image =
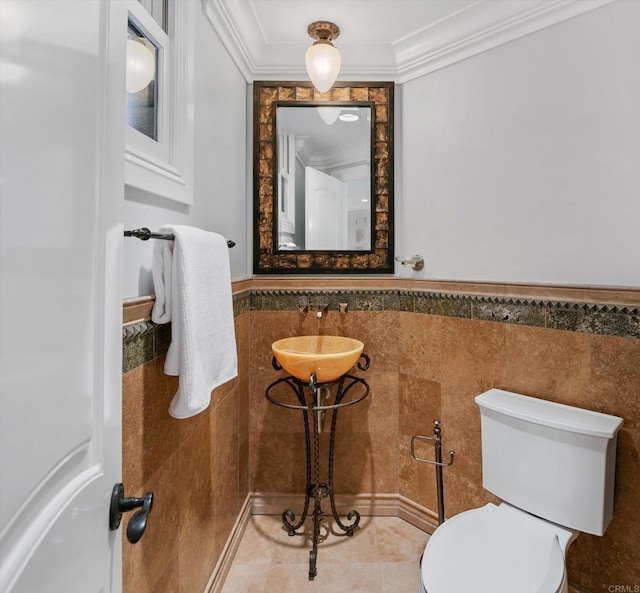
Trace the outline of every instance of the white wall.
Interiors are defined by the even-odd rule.
[[[484,53],[403,85],[397,106],[401,111],[397,131],[396,185],[398,254],[422,254],[426,261],[424,278],[496,281],[640,286],[640,19],[640,2],[619,1]]]
[[[124,222],[127,229],[147,227],[154,231],[164,223],[188,224],[219,233],[237,243],[230,251],[232,279],[236,280],[248,277],[247,258],[247,223],[248,217],[246,195],[246,83],[229,57],[198,4],[196,11],[195,82],[195,193],[193,206],[186,206],[130,188],[126,192]],[[144,242],[131,238],[124,241],[124,280],[123,293],[125,298],[154,294],[151,276],[152,241]]]

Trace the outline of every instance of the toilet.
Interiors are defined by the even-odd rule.
[[[420,593],[568,593],[565,561],[568,548],[579,532],[602,535],[612,518],[614,479],[617,434],[622,424],[621,418],[496,389],[492,389],[476,397],[481,416],[483,486],[502,500],[498,506],[492,503],[456,515],[439,526],[428,541],[421,563]]]

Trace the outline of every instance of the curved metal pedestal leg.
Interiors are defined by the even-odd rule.
[[[351,510],[347,515],[347,521],[353,520],[350,524],[346,524],[341,520],[336,508],[333,486],[333,471],[335,452],[335,445],[338,408],[332,409],[331,428],[329,450],[328,479],[326,483],[320,481],[319,458],[320,454],[319,439],[320,414],[325,412],[306,408],[303,412],[305,435],[307,475],[307,483],[303,513],[299,521],[294,524],[296,514],[290,509],[285,510],[282,515],[282,520],[288,534],[292,537],[302,527],[307,517],[311,498],[315,501],[312,516],[313,525],[312,546],[309,555],[309,580],[313,580],[317,574],[317,561],[322,519],[324,515],[322,508],[322,499],[329,497],[332,516],[339,528],[345,532],[348,537],[352,536],[360,521],[360,514],[355,510]],[[353,384],[344,389],[343,381],[340,381],[334,405],[339,405],[349,389]],[[304,394],[299,392],[299,398],[304,399]],[[312,423],[312,436],[309,428]],[[313,468],[310,467],[313,458]]]

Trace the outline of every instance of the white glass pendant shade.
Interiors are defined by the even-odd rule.
[[[142,43],[133,39],[127,39],[127,46],[126,69],[126,89],[128,93],[136,93],[147,87],[155,75],[155,57],[152,51]]]
[[[326,92],[332,87],[336,80],[340,70],[341,62],[341,56],[339,52],[330,41],[320,40],[312,45],[306,52],[305,57],[305,63],[307,72],[311,81],[318,91],[322,92]]]

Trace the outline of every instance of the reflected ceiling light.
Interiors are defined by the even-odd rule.
[[[128,93],[136,93],[147,87],[155,75],[155,57],[152,51],[143,43],[135,39],[128,39],[127,44],[126,67],[126,89]]]
[[[340,115],[342,108],[340,107],[316,107],[317,110],[320,116],[327,125],[333,125]]]
[[[341,61],[341,56],[338,50],[333,45],[332,40],[336,39],[340,33],[339,27],[333,23],[322,21],[315,21],[308,26],[308,33],[315,41],[305,54],[305,63],[307,72],[311,81],[317,90],[321,92],[327,92],[334,84],[340,71]]]
[[[354,122],[358,120],[359,120],[359,116],[357,114],[351,113],[342,113],[339,117],[340,120],[346,122]]]

